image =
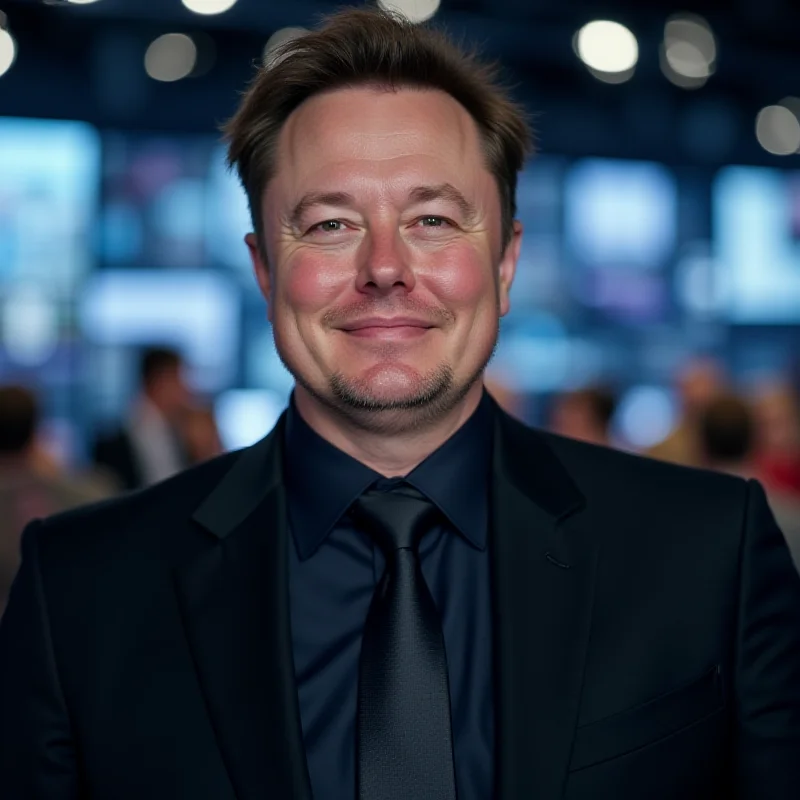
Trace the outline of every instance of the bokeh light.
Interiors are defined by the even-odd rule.
[[[186,77],[193,71],[197,62],[198,51],[196,46],[191,38],[184,34],[172,33],[160,36],[149,45],[145,57],[145,68],[148,75],[155,80],[163,82],[173,82]]]
[[[666,77],[673,83],[681,88],[692,89],[703,87],[715,70],[717,57],[717,46],[713,32],[706,20],[696,15],[677,15],[670,18],[665,25],[664,38],[661,49],[661,68]]]
[[[424,22],[434,16],[440,5],[440,0],[379,0],[379,5],[384,9],[391,12],[399,13],[411,22],[416,23]]]
[[[4,75],[11,68],[16,58],[17,48],[15,40],[8,31],[0,28],[0,76]]]
[[[677,413],[674,401],[669,391],[659,386],[639,385],[630,388],[620,399],[615,421],[618,432],[624,441],[637,448],[643,449],[651,447],[665,439],[677,423]]]
[[[791,109],[783,105],[773,105],[760,110],[756,120],[756,136],[761,146],[768,152],[775,155],[785,156],[797,153],[800,149],[800,120]]]
[[[203,15],[214,15],[224,13],[234,6],[237,0],[182,0],[183,5],[192,12]]]
[[[35,284],[26,284],[14,288],[5,299],[2,321],[2,340],[8,357],[16,364],[27,366],[37,366],[43,364],[55,351],[58,339],[58,324],[56,307],[50,298]]]
[[[637,39],[629,29],[619,23],[606,20],[597,20],[587,24],[577,32],[574,43],[575,51],[594,76],[606,82],[618,83],[629,79],[638,61],[639,52]]]

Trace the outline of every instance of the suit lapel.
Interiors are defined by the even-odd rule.
[[[580,512],[586,502],[543,436],[500,413],[496,435],[493,495],[493,579],[496,627],[498,798],[509,800],[534,797],[538,800],[559,800],[563,795],[578,711],[589,634],[597,545]]]
[[[294,675],[289,612],[287,561],[288,534],[281,472],[283,420],[265,440],[246,451],[193,517],[206,531],[207,540],[199,553],[179,571],[176,578],[186,631],[209,712],[226,766],[239,800],[261,800],[265,797],[310,798],[310,787],[305,759]]]

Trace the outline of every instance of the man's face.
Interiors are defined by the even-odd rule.
[[[179,416],[184,412],[189,403],[189,391],[184,379],[181,365],[164,367],[153,376],[148,391],[150,398],[169,419]]]
[[[511,243],[502,251],[499,191],[486,167],[476,123],[456,101],[443,92],[404,89],[393,92],[371,87],[344,88],[310,98],[289,117],[278,140],[276,173],[264,193],[265,264],[253,236],[247,237],[260,286],[267,300],[278,352],[304,392],[368,427],[395,426],[452,409],[475,385],[496,344],[499,318],[509,310],[508,294],[519,250],[521,230],[517,224]]]

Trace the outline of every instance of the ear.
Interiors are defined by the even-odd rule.
[[[258,240],[258,236],[254,233],[248,233],[245,237],[245,242],[248,248],[254,272],[259,288],[267,303],[267,316],[269,321],[272,322],[272,285],[269,268]]]
[[[500,315],[504,316],[510,311],[510,299],[509,295],[515,274],[521,248],[523,228],[522,223],[518,220],[514,220],[512,235],[502,255],[499,266],[498,296]]]

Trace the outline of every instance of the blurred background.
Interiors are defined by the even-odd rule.
[[[800,146],[800,5],[794,0],[663,0],[552,3],[538,0],[385,0],[415,20],[431,18],[503,65],[506,81],[532,114],[539,150],[521,177],[517,202],[526,233],[512,304],[490,372],[490,388],[508,409],[525,420],[563,433],[669,459],[756,476],[765,482],[788,530],[800,521]],[[16,447],[36,474],[83,475],[96,491],[140,485],[222,450],[248,445],[266,434],[285,404],[293,383],[277,358],[242,238],[250,228],[244,192],[225,168],[218,127],[234,111],[241,90],[275,46],[342,4],[316,0],[0,0],[0,382],[28,389],[32,437]],[[9,400],[19,430],[20,399]]]

